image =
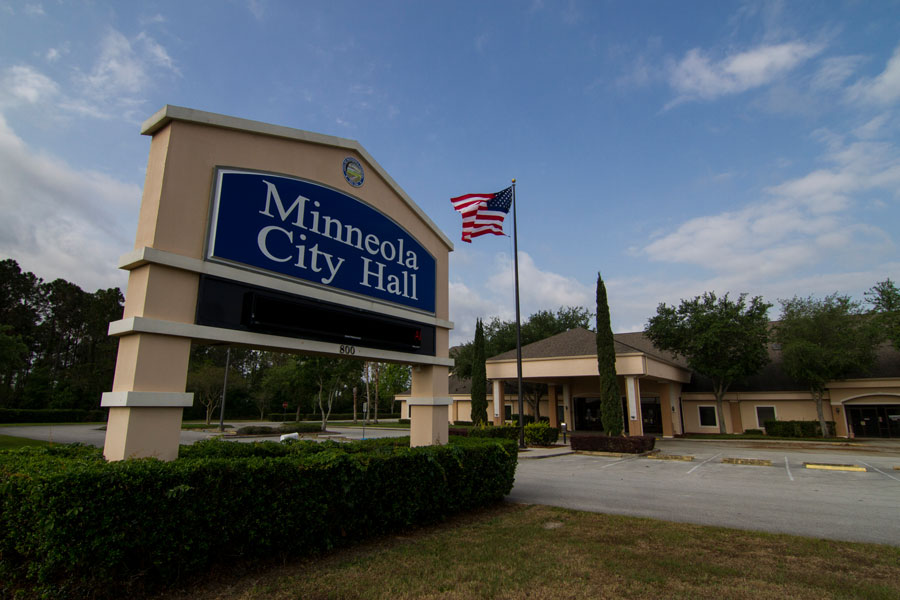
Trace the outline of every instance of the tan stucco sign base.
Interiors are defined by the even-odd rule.
[[[412,446],[447,443],[448,372],[453,363],[449,357],[448,256],[453,244],[357,142],[168,105],[144,123],[142,134],[152,136],[151,146],[134,250],[121,258],[120,267],[129,271],[123,319],[110,324],[110,334],[121,337],[112,392],[103,394],[102,405],[110,408],[104,453],[108,460],[154,456],[168,461],[177,457],[183,408],[191,406],[194,397],[185,391],[191,342],[238,344],[262,349],[328,355],[347,355],[347,345],[196,324],[198,289],[201,275],[208,275],[435,327],[435,356],[353,346],[354,358],[413,364],[411,442]],[[382,213],[406,231],[436,260],[435,309],[432,313],[238,265],[205,260],[216,169],[228,167],[284,175],[320,184],[351,196]],[[361,186],[353,186],[341,169],[348,158],[357,160],[366,175]]]

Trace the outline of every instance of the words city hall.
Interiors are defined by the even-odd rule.
[[[265,226],[258,233],[257,244],[263,255],[270,260],[281,263],[293,261],[296,268],[322,275],[319,279],[325,286],[332,282],[347,260],[320,249],[316,237],[309,238],[308,232],[363,251],[372,257],[360,256],[360,285],[417,301],[417,275],[413,271],[419,270],[417,253],[404,247],[404,238],[397,238],[396,243],[392,240],[383,240],[373,233],[365,233],[359,228],[349,224],[344,224],[336,218],[320,213],[321,203],[299,195],[286,210],[276,187],[270,181],[263,180],[267,187],[264,210],[258,212],[273,219],[272,204],[277,211],[277,217],[283,225],[291,225],[302,231],[297,231],[276,225]],[[384,274],[389,262],[404,267],[400,274]],[[290,254],[284,255],[285,237],[292,247]],[[276,245],[281,249],[282,255],[276,255],[271,248]],[[296,215],[292,222],[287,223],[292,213]]]

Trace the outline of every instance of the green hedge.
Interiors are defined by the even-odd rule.
[[[283,421],[294,421],[297,416],[296,412],[287,412],[285,413],[272,413],[267,415],[267,419],[274,422]],[[332,413],[329,417],[329,421],[342,421],[353,420],[353,412],[349,413]],[[307,414],[301,413],[300,418],[304,421],[317,421],[321,422],[321,414],[317,413],[311,413]],[[396,419],[400,417],[400,413],[389,413],[379,412],[379,420],[386,419]],[[357,414],[357,420],[362,421],[365,416],[360,409]],[[374,418],[374,413],[369,413],[370,420]]]
[[[519,440],[519,431],[517,426],[505,425],[503,426],[469,427],[449,427],[449,434],[459,436],[467,437],[500,439],[515,440]]]
[[[765,422],[765,426],[766,434],[770,436],[806,438],[822,437],[821,427],[818,421],[784,421],[770,420]],[[833,435],[835,429],[835,421],[827,421],[828,426]]]
[[[641,453],[653,450],[655,443],[655,436],[630,436],[626,437],[597,435],[580,435],[574,434],[570,437],[572,450],[577,451],[597,451],[627,453]]]
[[[100,409],[95,410],[73,409],[18,409],[0,408],[0,423],[48,423],[55,422],[59,423],[84,422],[106,422],[108,417],[107,411]]]
[[[517,454],[514,443],[454,438],[449,445],[409,448],[408,437],[343,444],[306,442],[245,444],[212,440],[182,447],[179,459],[169,462],[147,459],[105,463],[99,449],[76,447],[31,448],[0,452],[0,597],[12,597],[21,589],[47,597],[120,597],[130,593],[144,593],[191,578],[208,566],[240,559],[302,556],[386,532],[438,521],[452,514],[500,500],[512,489]]]
[[[250,425],[239,428],[236,432],[239,435],[255,436],[256,435],[273,435],[289,433],[312,433],[321,431],[321,424],[313,422],[288,422],[276,427],[256,425]]]
[[[558,428],[554,428],[543,422],[529,424],[524,426],[524,434],[526,445],[531,446],[550,446],[556,443],[558,439],[559,432]]]

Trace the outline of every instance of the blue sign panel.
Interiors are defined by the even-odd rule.
[[[318,184],[290,177],[250,171],[218,169],[214,208],[211,221],[208,257],[245,265],[312,283],[433,313],[435,309],[436,261],[408,232],[382,213],[350,196]]]

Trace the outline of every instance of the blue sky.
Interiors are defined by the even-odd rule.
[[[140,123],[168,103],[358,140],[457,245],[451,259],[451,319],[457,323],[451,342],[470,340],[476,317],[514,317],[510,238],[486,236],[467,244],[459,241],[460,219],[448,199],[464,193],[498,191],[516,177],[523,314],[575,304],[593,308],[596,273],[601,270],[608,287],[614,330],[640,330],[660,302],[672,303],[705,292],[759,295],[776,304],[779,298],[840,292],[857,296],[883,278],[900,279],[900,3],[895,1],[687,2],[614,1],[282,2],[259,0],[147,2],[0,1],[0,253],[47,280],[61,276],[89,290],[126,284],[116,259],[132,247],[150,139],[138,134]]]

